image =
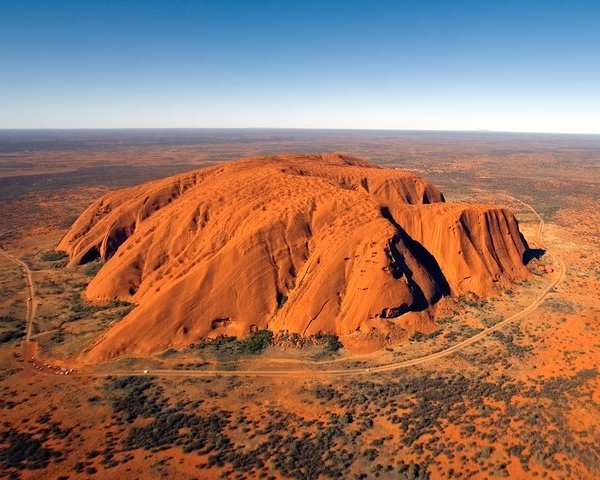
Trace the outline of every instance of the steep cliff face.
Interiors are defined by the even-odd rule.
[[[523,260],[527,244],[520,232],[514,215],[506,209],[490,206],[466,204],[441,204],[434,205],[394,207],[392,215],[401,228],[415,241],[419,243],[436,259],[450,287],[452,293],[458,295],[470,292],[483,296],[491,294],[495,285],[503,286],[526,279],[530,275]]]
[[[496,283],[507,284],[528,276],[521,257],[526,248],[513,215],[503,209],[444,204],[442,193],[428,182],[410,173],[374,167],[364,161],[340,154],[288,155],[244,160],[193,172],[108,194],[86,210],[59,244],[76,265],[99,257],[108,261],[86,289],[89,300],[127,299],[139,304],[128,316],[107,331],[86,355],[92,362],[130,353],[147,354],[170,346],[181,347],[202,337],[223,334],[244,336],[257,327],[308,334],[320,332],[344,336],[376,329],[384,331],[407,322],[428,322],[428,308],[443,295],[470,291],[487,295]]]

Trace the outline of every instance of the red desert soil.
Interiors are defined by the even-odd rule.
[[[432,328],[431,308],[442,296],[475,293],[481,296],[493,294],[495,288],[526,279],[529,274],[522,258],[528,247],[511,212],[491,206],[446,203],[439,189],[412,173],[376,167],[360,159],[341,154],[287,155],[249,159],[206,168],[110,193],[95,202],[78,219],[57,247],[69,254],[71,265],[102,259],[107,261],[85,292],[89,300],[124,299],[139,305],[125,318],[107,331],[85,355],[87,361],[96,362],[127,354],[147,354],[171,347],[183,347],[205,336],[230,335],[243,336],[260,327],[306,334],[325,333],[354,338],[375,329],[393,336],[394,332]]]

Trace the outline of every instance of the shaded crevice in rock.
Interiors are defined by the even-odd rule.
[[[89,249],[81,258],[81,259],[80,263],[83,264],[91,262],[99,259],[100,257],[100,253],[98,249],[94,246]]]
[[[394,237],[390,243],[390,256],[392,259],[394,265],[391,271],[395,272],[394,278],[399,279],[403,277],[405,278],[412,294],[413,302],[408,306],[406,311],[421,311],[426,309],[430,305],[422,289],[413,277],[413,273],[407,264],[404,257],[397,248],[397,244],[401,242],[403,237],[399,234]],[[398,310],[400,307],[396,307]]]
[[[107,237],[106,240],[103,257],[106,260],[110,259],[117,251],[120,246],[129,238],[131,230],[135,230],[135,223],[132,229],[122,227],[114,229]]]
[[[420,311],[435,303],[442,297],[450,294],[451,292],[449,284],[434,256],[420,243],[413,239],[394,218],[387,207],[381,207],[381,215],[393,225],[397,232],[397,240],[401,240],[420,265],[424,267],[431,277],[435,285],[435,291],[433,296],[428,300],[421,289],[412,278],[412,272],[404,261],[402,255],[398,251],[394,243],[390,244],[391,253],[396,265],[392,270],[395,278],[399,271],[407,276],[410,284],[417,297],[409,310],[416,311]],[[395,274],[393,270],[398,270]]]

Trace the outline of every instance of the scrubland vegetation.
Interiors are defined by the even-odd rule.
[[[268,478],[280,476],[297,479],[338,478],[386,478],[427,479],[446,465],[448,472],[456,471],[475,450],[477,470],[470,464],[460,474],[477,471],[492,477],[508,477],[508,458],[517,458],[524,472],[534,472],[540,466],[562,479],[573,473],[565,455],[592,469],[600,459],[593,438],[572,429],[563,411],[564,405],[590,402],[590,383],[597,378],[596,370],[582,370],[571,376],[540,379],[527,383],[506,376],[483,373],[458,373],[450,371],[404,373],[374,380],[365,378],[354,382],[328,382],[304,380],[290,391],[309,407],[309,411],[276,406],[247,388],[243,381],[232,379],[190,381],[206,392],[205,398],[191,398],[183,393],[184,384],[166,385],[154,377],[117,377],[107,379],[99,395],[88,398],[90,407],[104,405],[110,408],[118,433],[113,429],[105,429],[105,447],[87,453],[77,462],[76,471],[109,475],[112,470],[128,465],[142,450],[159,456],[164,452],[177,452],[194,465],[200,477],[206,472],[219,472],[226,478]],[[19,436],[10,430],[2,437],[6,445],[0,452],[0,460],[7,471],[45,468],[49,462],[62,462],[63,457],[50,446],[54,438],[65,441],[74,433],[48,420],[50,428],[41,428],[37,435]],[[451,442],[444,434],[450,429],[459,429],[459,439]],[[27,459],[16,454],[18,445],[33,453]],[[167,465],[171,464],[172,456],[162,456]],[[270,388],[260,381],[259,392]],[[246,400],[241,403],[234,398],[241,394]],[[317,416],[310,412],[329,412]]]
[[[599,379],[594,361],[598,356],[598,307],[594,299],[600,272],[597,247],[598,202],[589,197],[597,188],[593,147],[557,148],[549,136],[518,147],[497,139],[490,144],[471,138],[466,142],[424,140],[409,151],[393,138],[383,140],[345,138],[347,149],[390,166],[412,169],[442,187],[457,199],[472,199],[474,187],[483,193],[505,191],[532,204],[547,220],[546,238],[568,266],[566,278],[542,305],[522,321],[502,328],[484,341],[438,363],[391,373],[335,378],[306,376],[282,380],[253,378],[189,378],[115,377],[107,379],[34,375],[14,356],[24,329],[26,286],[18,268],[1,271],[0,366],[0,477],[5,478],[234,478],[366,478],[500,478],[599,479]],[[55,241],[90,202],[109,189],[192,168],[207,160],[194,149],[176,146],[153,152],[153,168],[146,168],[145,149],[72,155],[56,152],[52,165],[58,168],[47,189],[33,191],[22,178],[2,181],[0,211],[1,246],[16,252],[36,250],[28,257],[43,304],[38,307],[35,333],[53,332],[39,338],[42,353],[67,359],[98,337],[110,322],[119,321],[133,306],[122,303],[92,304],[80,297],[85,286],[103,265],[98,261],[76,269],[64,268],[65,261],[47,240],[40,248],[31,242],[42,229],[50,229]],[[438,329],[430,334],[418,334],[388,354],[404,360],[452,344],[496,323],[504,315],[503,304],[519,309],[521,298],[535,292],[544,276],[537,275],[532,282],[503,290],[499,300],[464,298],[437,319]],[[256,332],[247,341],[225,338],[192,346],[192,356],[181,368],[213,368],[208,359],[256,362],[282,345],[297,347],[317,358],[328,358],[340,351],[339,339],[323,337],[317,346],[291,334],[283,343],[279,333]],[[270,143],[258,142],[207,147],[208,161],[273,150]],[[322,151],[325,145],[343,144],[338,138],[294,139],[292,135],[277,146],[283,151]],[[60,173],[64,168],[89,159],[128,164],[115,174],[104,166]],[[530,215],[517,215],[531,242],[536,225]],[[16,161],[49,161],[49,153],[31,152]],[[165,361],[178,362],[179,352],[165,351]],[[182,158],[180,165],[168,165],[172,158]],[[503,203],[502,198],[489,196],[489,202]]]

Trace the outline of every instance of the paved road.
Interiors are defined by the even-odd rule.
[[[443,350],[417,358],[373,367],[364,367],[343,369],[339,368],[335,369],[329,368],[314,370],[310,369],[288,370],[221,370],[217,369],[205,370],[189,370],[157,369],[150,371],[116,369],[104,372],[78,372],[73,376],[91,376],[95,377],[141,375],[158,376],[199,377],[224,376],[260,376],[275,377],[316,375],[341,376],[373,374],[392,371],[416,366],[449,356],[474,344],[510,323],[522,318],[537,308],[563,279],[565,274],[565,266],[558,256],[545,245],[543,238],[545,223],[543,219],[532,206],[513,197],[506,195],[504,196],[515,201],[533,213],[539,222],[536,241],[538,248],[544,247],[559,268],[559,274],[556,279],[541,292],[532,303],[520,311],[492,326],[483,330],[469,338]],[[27,357],[28,347],[30,343],[32,326],[35,316],[36,300],[33,280],[30,269],[25,262],[0,249],[0,253],[21,267],[26,274],[31,301],[27,304],[27,332],[23,345],[24,359],[28,360],[32,357]],[[333,363],[331,361],[317,362],[305,361],[306,365]],[[341,360],[354,361],[354,357]],[[54,374],[49,372],[38,372],[38,373]]]

